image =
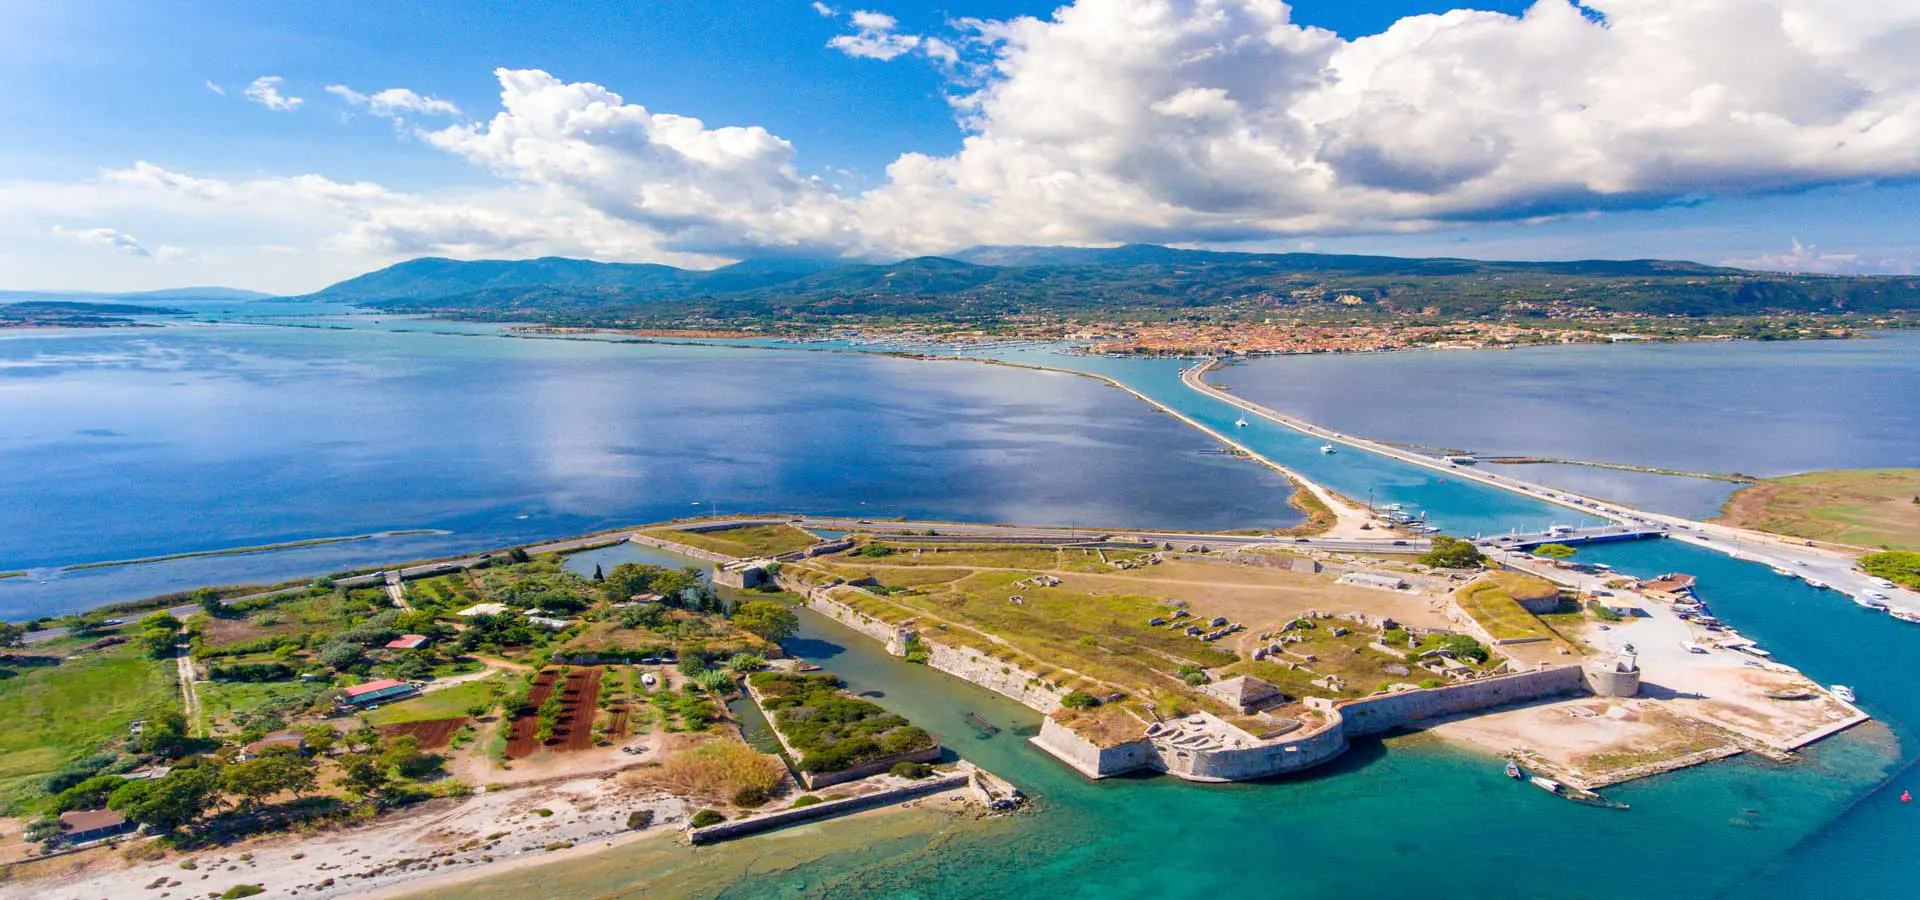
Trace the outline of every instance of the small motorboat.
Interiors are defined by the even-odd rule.
[[[1856,696],[1854,691],[1849,686],[1838,684],[1830,686],[1829,690],[1834,696],[1843,701],[1848,703],[1852,703],[1856,702]]]
[[[1319,451],[1324,454],[1332,454],[1336,452],[1336,448],[1332,444],[1324,444],[1320,446]]]
[[[1508,761],[1503,772],[1508,778],[1516,780],[1524,780],[1525,774],[1521,768],[1513,761]]]
[[[1248,420],[1242,415],[1235,423],[1235,427],[1240,428],[1246,428],[1249,424]]]
[[[1529,783],[1545,791],[1558,795],[1562,789],[1562,785],[1556,781],[1539,775],[1535,775],[1528,778]]]
[[[1000,729],[976,713],[970,711],[965,714],[964,718],[976,731],[980,737],[988,737],[998,734]]]

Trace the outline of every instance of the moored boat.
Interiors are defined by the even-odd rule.
[[[1580,804],[1601,808],[1614,809],[1626,809],[1630,808],[1628,804],[1608,799],[1595,792],[1573,787],[1566,787],[1560,794],[1566,798]]]
[[[1514,761],[1510,761],[1505,766],[1504,773],[1508,778],[1516,780],[1521,780],[1525,777],[1524,773],[1518,765]]]
[[[1856,696],[1854,691],[1848,686],[1840,684],[1830,685],[1829,691],[1836,697],[1845,702],[1850,703],[1856,702]]]
[[[983,737],[997,734],[1001,730],[974,712],[970,711],[964,715],[965,720]]]
[[[1330,444],[1322,444],[1318,451],[1324,454],[1332,454],[1336,452],[1334,445]]]

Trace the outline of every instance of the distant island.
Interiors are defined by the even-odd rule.
[[[1294,253],[1253,254],[1132,245],[1114,248],[990,247],[879,264],[819,259],[754,259],[707,271],[559,258],[465,261],[435,258],[415,259],[335,284],[301,299],[349,303],[387,311],[553,327],[791,336],[851,331],[923,339],[980,337],[1083,340],[1102,353],[1147,354],[1306,352],[1637,340],[1848,338],[1864,328],[1905,327],[1920,304],[1920,277],[1836,276],[1762,272],[1666,260],[1519,262]]]
[[[67,301],[26,301],[0,305],[0,328],[43,327],[117,327],[139,324],[129,316],[169,316],[188,315],[188,311],[174,308],[115,303]]]

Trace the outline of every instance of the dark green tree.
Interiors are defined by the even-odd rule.
[[[735,611],[732,620],[734,625],[770,641],[778,643],[792,638],[798,632],[799,622],[797,614],[781,603],[767,600],[752,600],[744,603]]]
[[[1472,542],[1443,535],[1434,535],[1429,552],[1421,556],[1418,561],[1425,565],[1441,568],[1477,568],[1484,564],[1486,558]]]

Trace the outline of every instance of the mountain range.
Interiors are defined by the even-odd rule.
[[[1130,245],[1112,248],[978,247],[946,257],[922,257],[880,264],[821,259],[765,258],[707,270],[558,258],[468,261],[433,258],[411,260],[327,287],[305,298],[396,310],[559,324],[622,324],[773,321],[816,324],[849,317],[972,320],[1023,314],[1165,316],[1231,304],[1326,310],[1344,315],[1556,317],[1598,313],[1695,316],[1790,312],[1881,312],[1920,309],[1920,278],[1905,276],[1833,276],[1762,272],[1671,260],[1494,261],[1300,253],[1256,254]]]

